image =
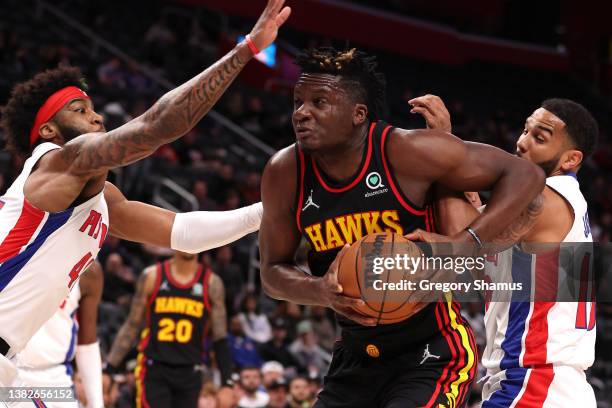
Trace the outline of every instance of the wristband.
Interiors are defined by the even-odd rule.
[[[471,227],[467,227],[465,230],[471,235],[476,243],[479,250],[481,250],[483,247],[482,241],[481,240],[476,233]]]
[[[260,51],[254,43],[249,33],[245,36],[245,40],[249,48],[254,56],[260,53]]]

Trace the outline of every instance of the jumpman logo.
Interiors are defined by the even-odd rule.
[[[429,344],[427,344],[425,348],[422,361],[420,363],[421,366],[427,359],[431,358],[440,359],[440,356],[431,354],[429,350]]]
[[[312,194],[313,196],[313,191],[311,188],[310,194],[307,200],[305,205],[302,209],[302,211],[306,210],[308,207],[313,206],[318,209],[321,208],[313,201]]]

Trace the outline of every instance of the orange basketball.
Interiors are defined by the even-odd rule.
[[[338,280],[343,289],[343,295],[364,300],[365,305],[357,310],[367,316],[377,318],[377,324],[388,324],[400,322],[410,317],[423,308],[425,304],[410,300],[415,290],[410,290],[406,282],[410,280],[416,281],[410,270],[404,266],[411,264],[405,262],[407,258],[422,256],[422,252],[416,244],[400,235],[388,232],[370,234],[353,243],[346,251],[339,263],[338,274]],[[391,265],[391,260],[384,264],[385,259],[397,260],[398,255],[400,259],[400,264]]]

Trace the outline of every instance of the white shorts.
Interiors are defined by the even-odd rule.
[[[596,402],[593,389],[587,381],[584,371],[568,366],[552,366],[531,369],[521,368],[514,368],[501,371],[489,377],[483,388],[483,399],[482,408],[565,408],[569,407],[596,408]]]
[[[34,404],[34,402],[22,403],[24,405],[15,405],[15,407],[32,407],[65,408],[78,408],[78,404],[74,392],[72,376],[68,374],[66,366],[62,365],[58,365],[46,368],[30,369],[19,368],[17,381],[21,386],[28,387],[55,387],[72,388],[72,394],[75,398],[75,401],[63,402],[53,402],[42,399],[42,403]],[[8,406],[13,408],[13,404]]]
[[[0,355],[0,386],[6,387],[8,386],[12,386],[17,376],[17,369],[15,365],[11,359],[9,359],[3,355]]]

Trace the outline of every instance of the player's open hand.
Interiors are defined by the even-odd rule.
[[[376,326],[376,319],[365,316],[357,311],[356,307],[365,305],[363,300],[345,296],[343,294],[343,289],[338,280],[338,269],[340,261],[350,246],[346,244],[338,254],[321,280],[322,285],[320,294],[323,300],[324,306],[329,307],[339,314],[359,324],[366,326]]]
[[[291,7],[282,7],[286,0],[268,0],[267,5],[252,30],[250,35],[254,43],[259,50],[263,50],[271,44],[277,37],[278,30],[287,19],[291,12]]]
[[[412,106],[411,113],[416,114],[420,114],[424,117],[428,129],[433,129],[440,130],[451,133],[451,125],[450,114],[441,98],[435,95],[428,94],[411,100],[407,103]]]

